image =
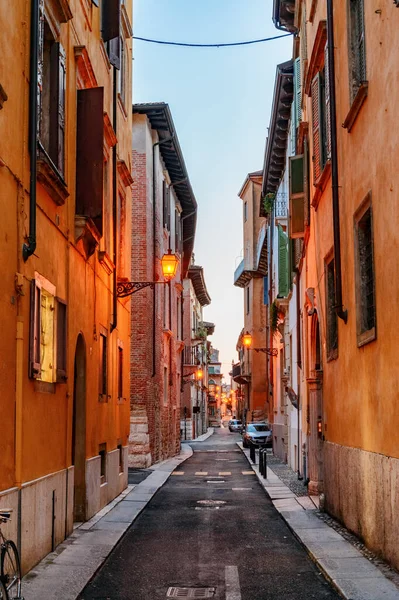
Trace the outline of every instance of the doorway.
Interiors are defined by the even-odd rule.
[[[86,483],[85,479],[86,463],[86,348],[84,339],[82,334],[79,334],[77,340],[74,364],[73,416],[72,433],[72,463],[74,466],[74,522],[81,522],[86,520]]]
[[[323,388],[322,358],[319,321],[317,311],[313,316],[312,320],[311,337],[311,371],[308,380],[309,402],[309,428],[308,449],[309,471],[309,479],[308,490],[309,494],[318,495],[323,491],[323,464],[324,460],[323,453]]]

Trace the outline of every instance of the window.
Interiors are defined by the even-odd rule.
[[[120,474],[124,472],[124,464],[123,449],[122,445],[119,443],[117,446],[117,448],[119,452],[119,472]]]
[[[327,344],[327,360],[331,360],[337,358],[338,354],[338,318],[336,313],[335,278],[335,264],[334,257],[327,262],[325,267],[326,285],[326,306],[327,328],[326,342]]]
[[[366,82],[366,65],[365,42],[364,9],[364,0],[349,0],[349,26],[348,30],[349,38],[348,42],[349,52],[349,71],[350,93],[352,103],[362,83]]]
[[[118,398],[121,399],[124,397],[123,390],[123,358],[124,360],[123,353],[123,348],[120,341],[119,341],[118,346]]]
[[[100,468],[100,485],[106,484],[107,480],[107,456],[106,443],[103,443],[99,445],[99,456],[101,457]]]
[[[163,328],[166,329],[168,328],[168,286],[163,284]]]
[[[109,42],[120,38],[120,22],[121,18],[120,11],[120,0],[101,0],[101,36],[104,42]],[[108,46],[107,50],[110,50]]]
[[[304,155],[297,155],[289,158],[289,199],[290,203],[289,216],[290,238],[299,238],[304,236],[305,230],[305,190],[304,185],[305,181],[304,174],[305,163],[304,159]]]
[[[177,340],[181,340],[181,321],[180,302],[180,298],[178,297],[176,301],[176,330]]]
[[[358,346],[361,346],[376,338],[375,282],[373,248],[373,225],[371,201],[371,193],[366,197],[365,201],[355,216],[355,252],[356,260],[355,265],[356,287],[357,323],[357,338]]]
[[[39,107],[39,117],[38,128],[41,157],[45,157],[61,176],[64,174],[65,104],[65,94],[66,68],[65,51],[54,35],[45,16],[41,13],[40,18],[39,33],[38,78],[39,91],[38,95]]]
[[[246,305],[246,314],[249,314],[250,312],[250,290],[248,285],[245,289]]]
[[[37,273],[31,283],[30,326],[29,367],[29,377],[41,381],[49,383],[64,383],[67,378],[66,366],[67,326],[67,315],[65,302],[55,297],[55,286]]]
[[[243,206],[244,214],[244,222],[248,221],[247,220],[248,215],[247,212],[248,211],[247,206],[247,202],[244,202],[244,208]]]
[[[164,179],[163,184],[162,196],[163,206],[163,224],[164,228],[170,231],[170,191]]]
[[[181,216],[179,210],[176,209],[175,214],[175,252],[182,254],[182,244],[181,225],[182,225],[181,220]]]
[[[100,400],[107,402],[107,331],[102,327],[99,338],[99,392]]]

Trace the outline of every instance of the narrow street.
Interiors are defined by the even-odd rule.
[[[214,598],[230,600],[283,600],[334,599],[339,597],[321,575],[272,505],[236,444],[240,437],[221,427],[205,443],[191,443],[194,453],[192,457],[180,465],[129,529],[98,573],[78,597],[82,600],[159,600],[167,598]],[[193,588],[197,590],[188,592],[170,588]]]

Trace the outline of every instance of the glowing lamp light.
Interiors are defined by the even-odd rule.
[[[202,379],[203,377],[203,371],[200,369],[198,369],[196,373],[196,376],[198,380]]]
[[[243,345],[248,348],[251,346],[252,342],[252,336],[248,331],[243,335],[242,339]]]
[[[216,386],[216,391],[219,391],[220,390],[220,386]]]
[[[161,262],[163,275],[165,279],[170,280],[174,278],[176,274],[179,261],[176,255],[172,253],[172,251],[168,249],[168,253],[163,255]]]

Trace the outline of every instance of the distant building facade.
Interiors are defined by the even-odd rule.
[[[183,301],[184,282],[188,272],[194,243],[197,205],[190,183],[169,107],[165,102],[133,105],[133,197],[131,219],[131,247],[132,265],[130,279],[134,282],[151,282],[162,281],[161,259],[169,250],[180,258],[178,271],[175,278],[167,284],[161,283],[140,290],[132,295],[131,332],[132,337],[131,356],[129,465],[133,467],[145,467],[175,455],[180,449],[181,399],[183,380],[184,320]]]

